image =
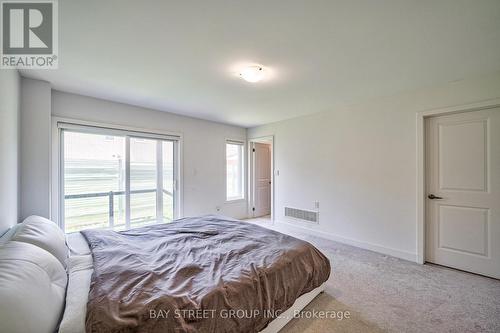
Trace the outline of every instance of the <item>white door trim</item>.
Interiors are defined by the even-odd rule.
[[[274,201],[275,185],[275,169],[274,154],[275,150],[274,143],[274,135],[269,135],[271,136],[266,136],[248,139],[248,167],[248,210],[247,215],[249,218],[253,217],[253,213],[252,209],[254,206],[255,197],[254,199],[254,179],[255,181],[254,172],[255,174],[254,165],[254,161],[252,149],[253,149],[253,143],[270,143],[271,147],[271,221],[275,222],[274,221],[275,217]]]
[[[416,179],[417,183],[417,193],[416,206],[417,212],[416,216],[417,234],[416,240],[417,244],[417,263],[421,264],[425,263],[425,224],[426,208],[425,204],[426,190],[426,176],[425,145],[425,119],[432,116],[475,111],[493,108],[500,106],[500,98],[496,98],[475,103],[438,109],[423,111],[417,113],[416,118],[416,136],[417,167],[416,165],[417,175]]]

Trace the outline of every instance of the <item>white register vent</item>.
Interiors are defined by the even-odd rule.
[[[319,219],[319,213],[317,212],[305,210],[294,208],[289,207],[285,207],[285,216],[294,218],[310,222],[318,223]]]

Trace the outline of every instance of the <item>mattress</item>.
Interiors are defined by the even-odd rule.
[[[66,292],[66,303],[63,317],[60,323],[58,333],[85,333],[85,321],[86,317],[88,296],[90,288],[91,278],[93,271],[93,261],[90,249],[87,242],[81,233],[76,233],[68,234],[66,238],[68,247],[70,250],[68,261],[68,284]]]

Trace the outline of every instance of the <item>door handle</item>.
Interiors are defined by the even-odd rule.
[[[437,199],[444,199],[441,197],[433,195],[435,194],[431,194],[427,196],[429,197],[428,198],[432,200]]]

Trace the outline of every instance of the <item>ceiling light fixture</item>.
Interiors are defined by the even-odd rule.
[[[239,72],[239,76],[245,81],[253,83],[261,81],[264,77],[265,75],[265,71],[263,67],[259,65],[255,65],[257,66],[249,66],[244,68]]]

